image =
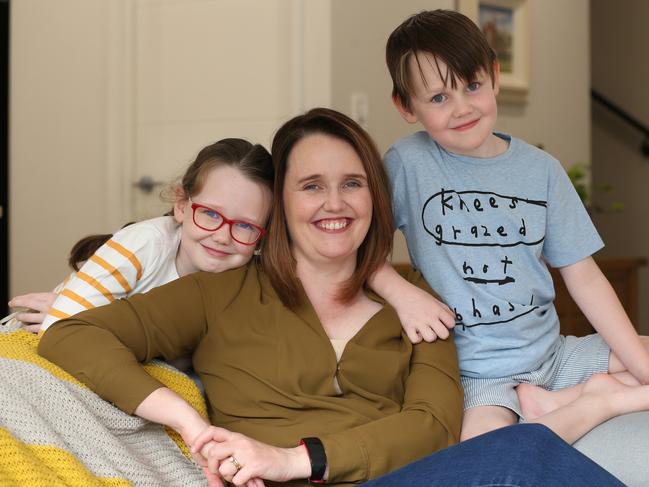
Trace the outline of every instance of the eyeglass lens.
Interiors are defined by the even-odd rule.
[[[202,207],[196,207],[194,213],[194,219],[196,224],[206,230],[210,231],[214,231],[221,227],[225,221],[223,215],[214,210]],[[260,230],[251,224],[238,221],[230,223],[229,228],[230,234],[235,240],[245,244],[251,244],[258,240],[261,234]]]

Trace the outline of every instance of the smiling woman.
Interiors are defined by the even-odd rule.
[[[353,299],[369,277],[385,261],[391,248],[394,230],[387,178],[378,150],[367,134],[354,122],[344,115],[331,110],[315,109],[286,123],[277,133],[273,141],[272,151],[276,174],[275,179],[274,214],[278,217],[272,219],[268,227],[274,237],[265,242],[262,257],[265,265],[274,270],[271,276],[283,302],[287,305],[294,303],[298,292],[292,233],[286,220],[295,220],[297,215],[289,216],[289,212],[311,211],[310,215],[301,216],[308,224],[295,230],[305,232],[314,243],[308,244],[314,249],[327,245],[341,245],[349,238],[358,240],[365,230],[368,235],[360,244],[354,257],[356,269],[337,293],[343,303]],[[306,211],[299,205],[292,211],[281,203],[283,198],[299,198]]]
[[[331,483],[347,484],[363,481],[457,441],[461,399],[453,339],[413,346],[403,332],[393,307],[365,289],[369,275],[383,265],[391,248],[393,228],[387,177],[373,141],[360,126],[341,113],[319,108],[289,121],[278,130],[273,145],[276,186],[268,235],[262,242],[262,266],[251,265],[228,272],[191,274],[143,295],[92,310],[55,324],[41,339],[40,351],[126,411],[173,427],[193,449],[197,459],[213,473],[240,485],[257,478],[278,481],[328,478]],[[189,352],[207,393],[213,429],[182,399],[143,372],[140,362],[157,355],[171,361]],[[234,208],[202,196],[200,191],[193,196],[198,203],[233,217],[255,221],[242,205]],[[197,251],[231,241],[228,229],[220,228],[212,235],[197,233],[191,240]],[[188,203],[183,209],[183,226],[193,216]],[[427,290],[421,276],[411,272],[411,281]],[[359,437],[348,435],[350,429],[357,430]],[[208,178],[202,189],[213,188]],[[309,448],[298,447],[301,438]]]
[[[372,214],[372,203],[362,162],[352,147],[346,142],[327,135],[315,134],[306,137],[296,144],[289,158],[284,197],[288,230],[293,239],[293,253],[303,258],[304,265],[311,260],[321,260],[319,256],[329,259],[343,259],[348,265],[355,266],[355,251],[363,240],[370,225]]]

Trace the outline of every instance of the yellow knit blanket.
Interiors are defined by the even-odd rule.
[[[190,459],[187,448],[177,433],[123,412],[102,399],[73,377],[37,354],[38,336],[22,331],[0,334],[0,486],[38,486],[205,486],[206,482],[201,471]],[[194,382],[185,375],[162,362],[156,361],[145,366],[149,373],[183,397],[207,418],[205,402]]]

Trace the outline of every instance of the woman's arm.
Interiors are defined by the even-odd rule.
[[[361,482],[390,471],[459,441],[463,404],[463,392],[460,383],[458,361],[453,335],[448,340],[429,343],[423,342],[413,346],[410,359],[410,368],[405,382],[404,397],[400,412],[341,432],[320,436],[326,451],[329,473],[328,482]],[[431,290],[419,272],[411,271],[407,277],[408,281],[425,291]]]
[[[341,432],[320,436],[325,447],[329,469],[329,481],[361,482],[390,471],[459,441],[463,401],[463,394],[459,379],[459,373],[454,342],[452,337],[448,340],[414,345],[409,374],[406,383],[404,402],[399,413]]]
[[[424,343],[411,347],[407,342],[395,338],[394,343],[410,355],[409,366],[403,373],[408,375],[395,380],[403,380],[404,396],[397,413],[361,426],[329,434],[311,434],[304,430],[304,436],[320,436],[328,461],[328,482],[360,482],[408,463],[458,440],[462,407],[462,398],[457,361],[453,340]],[[306,478],[310,474],[305,448],[297,448],[298,438],[294,442],[295,447],[283,449],[263,444],[238,434],[214,428],[214,435],[207,434],[203,441],[218,441],[221,447],[204,453],[220,463],[213,465],[227,479],[227,475],[234,475],[233,466],[227,459],[233,455],[241,466],[241,477],[235,477],[235,483],[245,479],[244,475],[255,475],[268,479]],[[396,318],[394,313],[385,313],[385,326],[392,331]],[[354,373],[373,374],[376,372],[359,362]],[[420,275],[413,272],[411,277],[424,289],[428,289]],[[393,332],[386,332],[386,336],[393,336]],[[366,346],[373,346],[371,340]]]
[[[157,288],[144,295],[136,295],[126,300],[120,300],[110,305],[92,309],[57,323],[44,334],[39,344],[39,353],[63,368],[103,397],[127,412],[132,413],[146,397],[163,385],[142,369],[141,363],[159,357],[169,360],[190,354],[196,347],[207,328],[204,294],[198,275],[192,275]],[[218,306],[220,294],[210,298],[210,306]],[[207,274],[206,279],[217,277]]]
[[[642,384],[649,384],[649,353],[647,353],[612,287],[591,256],[574,264],[559,269],[562,277],[570,294],[591,324],[602,336],[605,341],[631,374]]]

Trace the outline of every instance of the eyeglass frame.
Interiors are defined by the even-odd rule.
[[[188,197],[188,201],[192,210],[192,221],[194,225],[203,230],[211,232],[215,232],[221,228],[227,223],[229,227],[229,234],[232,239],[238,243],[244,245],[248,245],[248,246],[257,244],[261,238],[267,234],[267,230],[260,226],[250,222],[242,220],[232,220],[228,218],[221,212],[211,207],[194,202]],[[206,228],[200,225],[196,222],[195,213],[197,208],[204,208],[220,215],[222,219],[221,224],[215,228],[211,229]],[[249,243],[243,242],[234,237],[232,230],[232,224],[236,223],[241,223],[252,226],[260,232],[258,237],[254,241]]]

